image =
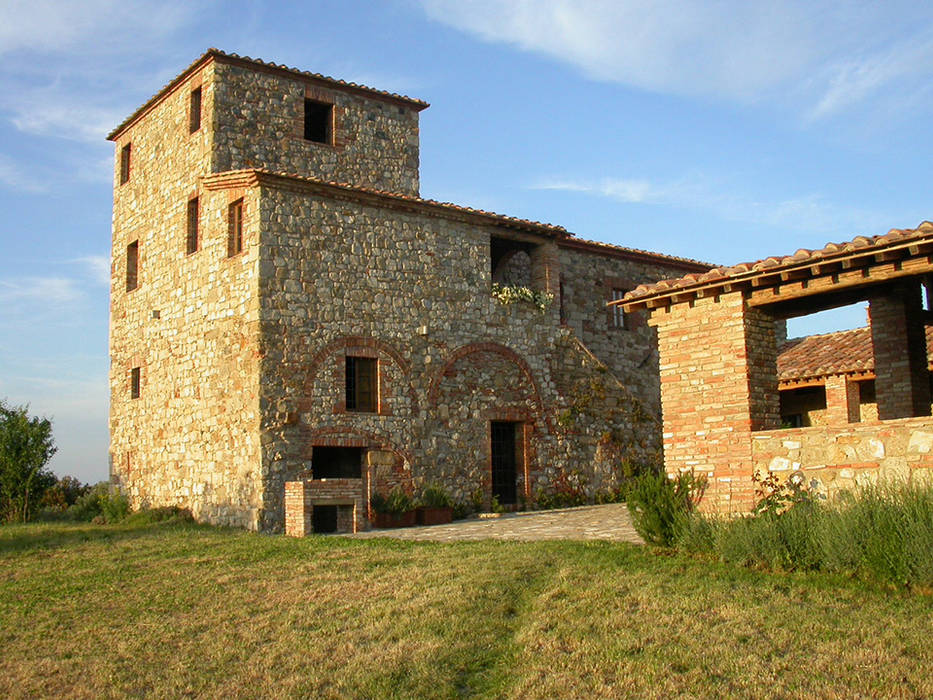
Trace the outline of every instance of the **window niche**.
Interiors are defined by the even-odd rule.
[[[332,104],[306,98],[304,102],[304,128],[303,135],[305,140],[329,145],[333,145],[333,114],[334,108]]]
[[[189,101],[189,133],[195,133],[200,129],[201,124],[202,90],[200,86],[191,91]]]
[[[347,355],[345,359],[345,400],[346,410],[351,412],[374,413],[378,411],[378,362],[377,358],[352,356]]]
[[[243,200],[242,198],[231,203],[228,207],[228,229],[227,256],[231,257],[243,252]]]
[[[140,398],[141,392],[141,367],[135,367],[131,369],[130,378],[130,399],[136,399]]]
[[[130,177],[131,157],[131,151],[132,145],[128,143],[121,148],[120,155],[120,168],[119,183],[122,185],[129,181]]]
[[[199,197],[194,197],[188,201],[186,212],[186,254],[191,254],[198,251],[199,247]]]
[[[126,292],[134,291],[138,286],[139,258],[139,243],[137,239],[128,245],[126,251]]]

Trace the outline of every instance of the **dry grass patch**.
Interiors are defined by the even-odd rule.
[[[928,640],[933,605],[928,597],[876,589],[827,575],[772,575],[677,557],[658,557],[634,545],[486,542],[439,544],[332,538],[289,539],[192,526],[39,526],[0,527],[0,695],[16,697],[62,695],[74,696],[557,697],[694,694],[931,696],[933,656]]]

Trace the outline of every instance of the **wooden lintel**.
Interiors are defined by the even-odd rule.
[[[781,280],[786,281],[801,279],[809,276],[809,270],[806,268],[793,268],[795,269],[785,270],[780,273]]]
[[[879,251],[874,254],[874,259],[878,262],[885,262],[897,260],[904,256],[905,249],[888,249]]]
[[[646,307],[649,309],[655,309],[665,307],[669,305],[670,301],[669,297],[663,297],[659,298],[648,299],[646,302]]]

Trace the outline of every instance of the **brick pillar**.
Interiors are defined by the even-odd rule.
[[[533,289],[548,292],[553,296],[553,302],[549,311],[555,318],[559,319],[560,309],[560,274],[559,251],[557,245],[552,242],[535,245],[530,252],[531,268],[531,285]]]
[[[753,503],[751,437],[753,430],[779,427],[779,402],[777,385],[775,327],[773,318],[755,309],[746,308],[741,293],[737,292],[715,298],[701,298],[692,303],[679,303],[653,312],[649,324],[657,327],[659,343],[665,467],[669,474],[689,470],[707,474],[709,482],[704,508],[721,512],[747,511]]]
[[[311,495],[310,486],[306,481],[291,481],[285,483],[285,535],[296,537],[302,537],[312,534],[313,528]]]
[[[858,384],[849,380],[845,375],[831,375],[826,378],[825,386],[826,402],[826,421],[831,424],[850,423],[860,422],[860,398]]]
[[[879,420],[930,415],[930,394],[923,309],[919,283],[901,283],[882,294],[870,298],[870,314],[876,379],[875,383]]]

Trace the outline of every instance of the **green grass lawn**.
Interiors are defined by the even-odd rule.
[[[188,525],[104,526],[50,524],[0,527],[0,697],[194,696],[435,697],[578,697],[695,695],[933,697],[933,598],[822,574],[776,575],[676,556],[659,556],[635,545],[567,542],[441,544],[317,537],[300,540]]]

